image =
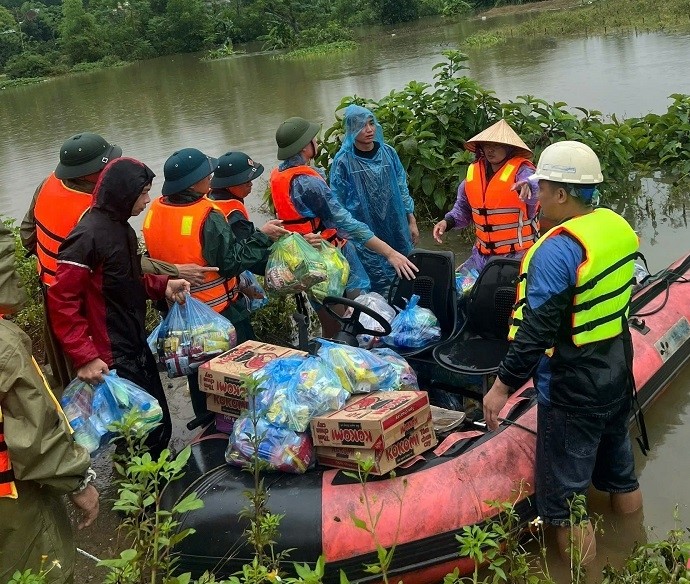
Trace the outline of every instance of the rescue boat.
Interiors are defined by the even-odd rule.
[[[270,511],[283,515],[276,551],[290,549],[289,561],[313,563],[322,555],[326,563],[326,581],[337,582],[339,570],[344,570],[351,582],[376,582],[381,578],[364,571],[364,565],[377,563],[376,542],[370,533],[356,526],[353,517],[367,519],[365,500],[381,512],[375,529],[377,542],[385,547],[396,546],[389,577],[411,584],[439,581],[457,566],[461,575],[473,572],[474,564],[469,558],[459,557],[456,536],[466,526],[483,526],[499,513],[488,501],[515,501],[515,509],[525,523],[536,515],[531,499],[534,474],[536,433],[536,399],[533,387],[525,386],[512,396],[500,416],[505,419],[497,431],[491,432],[469,426],[439,437],[439,446],[415,458],[408,467],[396,469],[396,477],[370,477],[364,498],[362,485],[338,470],[318,466],[302,475],[267,473],[264,478]],[[176,547],[180,571],[191,571],[196,576],[209,569],[223,578],[235,572],[254,557],[243,536],[247,523],[240,512],[248,504],[243,492],[252,488],[251,475],[225,463],[226,435],[203,435],[194,442],[185,477],[166,486],[164,497],[166,509],[193,491],[205,502],[204,508],[183,514],[179,529],[193,528],[197,531]],[[654,276],[633,296],[629,321],[634,347],[634,370],[639,404],[646,410],[690,359],[690,284],[690,254]]]

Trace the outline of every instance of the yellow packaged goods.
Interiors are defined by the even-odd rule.
[[[294,233],[282,238],[273,244],[265,273],[265,283],[267,289],[281,294],[289,294],[310,289],[313,285],[327,280],[327,269],[318,251],[311,246],[300,234]]]
[[[422,391],[393,391],[391,392],[376,392],[369,394],[354,396],[347,400],[344,408],[313,418],[311,422],[312,435],[315,446],[332,446],[357,447],[376,450],[382,450],[404,437],[410,435],[412,431],[429,422],[432,417],[427,393]]]
[[[371,459],[375,462],[371,473],[377,475],[382,475],[411,460],[418,455],[434,447],[437,442],[432,422],[428,422],[414,430],[409,436],[405,436],[384,449],[375,449],[340,447],[330,447],[316,446],[316,459],[320,464],[337,468],[356,470],[358,466],[357,457],[360,456],[362,460]]]
[[[317,301],[321,302],[327,296],[342,296],[349,278],[350,268],[348,261],[338,248],[326,241],[322,241],[321,248],[321,256],[326,266],[327,273],[327,277],[326,281],[315,284],[311,289],[311,294]]]
[[[198,372],[200,389],[205,392],[223,397],[228,397],[246,399],[241,385],[241,377],[250,375],[261,368],[269,362],[283,356],[297,355],[306,356],[306,353],[289,348],[256,341],[246,341],[233,349],[208,361],[200,366]],[[214,409],[210,411],[229,413],[224,410]]]

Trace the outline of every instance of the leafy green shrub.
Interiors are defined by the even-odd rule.
[[[53,66],[49,59],[42,55],[26,52],[14,56],[9,59],[5,67],[6,74],[10,79],[25,78],[34,78],[43,77],[51,74]]]

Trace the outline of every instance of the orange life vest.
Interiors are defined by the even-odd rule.
[[[536,218],[528,219],[526,203],[519,198],[516,192],[510,190],[520,166],[525,164],[534,170],[534,165],[528,160],[522,157],[514,157],[504,163],[487,184],[485,162],[480,160],[470,165],[465,181],[465,190],[472,212],[473,221],[475,226],[476,245],[480,253],[487,255],[498,255],[525,250],[532,246],[538,237],[538,223]]]
[[[207,194],[206,198],[223,212],[224,217],[228,218],[230,214],[237,211],[241,212],[246,219],[249,220],[249,215],[243,202],[235,198],[221,199],[211,199]]]
[[[178,264],[191,263],[203,266],[209,266],[202,253],[202,227],[210,212],[214,210],[223,213],[211,200],[202,197],[192,203],[183,205],[173,205],[163,196],[152,202],[144,221],[143,233],[146,246],[152,258]],[[237,278],[226,278],[213,272],[205,274],[205,280],[202,285],[190,287],[192,295],[212,308],[217,312],[221,312],[238,299],[239,291]]]
[[[17,491],[14,482],[14,477],[8,451],[7,445],[4,438],[4,420],[1,407],[0,410],[0,498],[4,497],[9,498],[17,498]]]
[[[325,182],[322,176],[312,167],[305,165],[300,165],[281,171],[276,167],[272,172],[270,178],[270,185],[271,195],[276,212],[277,218],[283,221],[283,227],[289,231],[302,234],[315,233],[320,233],[323,238],[331,242],[337,239],[336,230],[332,228],[323,228],[321,219],[317,217],[313,218],[307,218],[301,215],[295,207],[290,196],[290,186],[294,177],[298,175],[309,175]]]
[[[49,286],[54,284],[57,265],[57,257],[59,247],[79,221],[84,212],[91,206],[92,198],[91,194],[75,190],[68,187],[52,173],[44,183],[36,199],[34,210],[34,217],[36,228],[36,249],[38,273],[42,283]]]

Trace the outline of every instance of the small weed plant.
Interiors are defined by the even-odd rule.
[[[173,459],[169,450],[165,450],[155,460],[144,446],[145,434],[139,422],[140,416],[134,410],[113,426],[125,447],[125,455],[114,455],[114,465],[119,476],[118,497],[113,509],[124,514],[125,518],[121,524],[125,540],[130,547],[120,553],[120,557],[101,561],[99,565],[107,567],[109,571],[104,584],[139,584],[161,582],[168,584],[187,584],[192,580],[189,573],[174,575],[177,560],[171,553],[174,546],[193,533],[193,529],[178,530],[180,515],[202,507],[203,503],[193,492],[178,502],[169,511],[162,508],[162,492],[164,485],[181,477],[191,451],[188,446]],[[208,574],[202,581],[210,582]]]

